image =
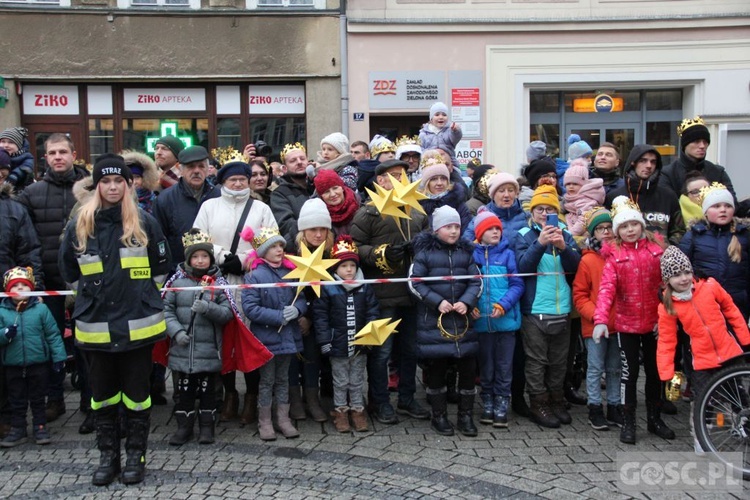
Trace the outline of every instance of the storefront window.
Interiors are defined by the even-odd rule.
[[[590,92],[584,93],[564,93],[565,112],[590,113],[595,113],[593,105],[593,101],[600,93]],[[640,111],[641,104],[640,91],[633,91],[621,92],[615,91],[607,94],[615,100],[622,99],[622,109],[613,112],[622,111]],[[619,101],[615,108],[619,108]],[[586,106],[589,101],[592,105]],[[586,109],[586,111],[580,111],[580,109]]]
[[[549,156],[556,157],[559,155],[560,147],[559,149],[560,128],[559,124],[532,124],[530,132],[530,142],[538,140],[544,142],[547,146],[547,153]]]
[[[530,113],[559,113],[560,100],[560,96],[559,92],[531,92],[530,97]]]
[[[223,148],[224,147],[232,146],[235,150],[242,151],[244,147],[242,144],[240,130],[240,123],[239,118],[225,118],[217,120],[217,130],[218,146]]]
[[[285,144],[299,142],[306,145],[305,117],[287,117],[280,116],[276,117],[250,118],[250,140],[254,143],[259,140],[264,141],[272,147],[274,154],[278,154],[283,148]]]
[[[646,143],[650,144],[657,148],[661,155],[664,166],[676,159],[678,154],[677,147],[679,143],[679,139],[677,135],[676,129],[679,124],[679,121],[661,121],[657,122],[647,122],[646,133]]]
[[[164,122],[176,123],[177,135],[179,138],[190,137],[193,145],[201,145],[208,148],[208,120],[204,118],[199,119],[193,118],[131,118],[129,119],[123,119],[122,125],[123,131],[123,149],[133,149],[141,151],[147,151],[146,141],[150,138],[157,138],[161,136],[161,127]]]
[[[90,162],[93,163],[96,161],[97,157],[105,153],[115,151],[114,140],[114,119],[107,119],[98,118],[94,119],[89,119],[89,154]]]
[[[659,90],[657,91],[646,91],[646,106],[648,111],[663,110],[682,110],[682,90]]]

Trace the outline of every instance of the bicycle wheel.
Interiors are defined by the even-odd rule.
[[[707,384],[702,396],[696,400],[693,412],[693,418],[695,434],[704,451],[714,453],[719,460],[734,467],[740,467],[745,480],[750,480],[750,365],[741,364],[726,367],[717,372]],[[742,464],[731,464],[726,453],[742,453]]]

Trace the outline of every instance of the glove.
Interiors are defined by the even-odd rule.
[[[222,274],[226,275],[228,274],[239,275],[243,275],[242,264],[238,256],[234,254],[228,254],[225,258],[224,263],[220,267]]]
[[[204,314],[208,311],[209,307],[209,303],[205,300],[200,299],[196,299],[193,304],[191,308],[192,311],[199,314]]]
[[[332,344],[330,343],[326,343],[328,344],[324,344],[320,345],[321,354],[324,355],[325,355],[329,354],[332,348]]]
[[[176,343],[180,346],[188,346],[190,343],[190,337],[184,331],[180,331],[175,335],[174,339]]]
[[[64,361],[53,362],[52,368],[55,373],[60,373],[64,369],[65,363]]]
[[[15,338],[17,334],[17,325],[14,324],[9,326],[6,329],[5,335],[8,340],[11,340]]]
[[[595,325],[592,336],[595,343],[598,344],[600,343],[602,337],[609,339],[609,333],[608,328],[606,324],[599,324]]]
[[[282,313],[285,322],[289,322],[299,317],[299,311],[296,307],[292,306],[285,306]]]
[[[404,244],[388,245],[385,250],[385,256],[388,261],[393,262],[400,262],[403,260],[405,253],[405,249]]]

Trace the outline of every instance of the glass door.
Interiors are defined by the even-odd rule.
[[[567,160],[567,138],[572,134],[578,134],[581,138],[589,144],[594,152],[605,142],[614,144],[620,155],[623,162],[636,143],[641,140],[642,134],[641,125],[638,123],[625,123],[609,124],[583,123],[581,124],[571,124],[566,127],[565,157]]]

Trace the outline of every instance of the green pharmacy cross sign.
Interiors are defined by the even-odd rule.
[[[160,125],[160,133],[159,137],[149,138],[146,139],[146,150],[150,153],[154,153],[155,144],[158,139],[167,135],[171,135],[181,140],[185,145],[185,147],[189,147],[193,145],[192,137],[186,135],[184,136],[179,136],[177,130],[177,122],[162,122]]]

